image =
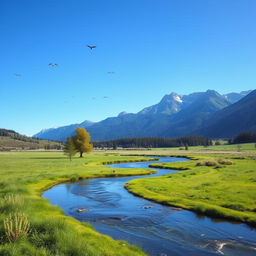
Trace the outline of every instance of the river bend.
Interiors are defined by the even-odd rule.
[[[85,221],[91,223],[98,232],[109,235],[115,239],[128,241],[128,242],[139,246],[150,255],[159,256],[212,256],[216,255],[241,256],[256,256],[256,230],[245,224],[237,223],[232,223],[228,221],[206,217],[190,211],[184,210],[174,207],[169,207],[140,198],[129,193],[124,187],[125,183],[133,179],[157,176],[168,174],[177,171],[173,170],[168,170],[153,168],[159,172],[155,173],[157,174],[129,177],[103,178],[91,179],[72,183],[56,185],[43,193],[43,197],[48,199],[54,205],[58,206],[65,211],[66,215],[71,216],[81,221]],[[160,161],[154,161],[116,164],[108,165],[113,168],[150,168],[148,165],[155,162],[159,163],[168,162],[184,161],[188,160],[184,158],[166,157],[158,157]],[[84,212],[77,212],[81,208],[89,210]]]

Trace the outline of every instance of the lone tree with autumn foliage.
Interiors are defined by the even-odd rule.
[[[87,153],[91,152],[93,149],[93,145],[91,144],[90,137],[89,133],[86,130],[86,129],[78,127],[77,129],[76,127],[76,135],[72,137],[72,140],[75,146],[75,149],[80,153],[80,157],[83,157],[83,154],[84,152]]]

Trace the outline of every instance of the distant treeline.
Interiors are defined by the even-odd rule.
[[[239,134],[230,142],[234,144],[243,143],[247,143],[256,142],[256,132],[243,132]]]
[[[113,140],[103,141],[94,141],[93,143],[94,147],[101,148],[115,148],[119,147],[126,148],[157,148],[157,147],[161,148],[168,147],[178,147],[193,146],[197,146],[201,145],[206,146],[212,145],[212,140],[209,139],[209,138],[197,136],[185,136],[187,137],[173,138],[154,138],[150,137],[144,138],[125,138]]]

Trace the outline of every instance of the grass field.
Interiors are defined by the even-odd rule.
[[[58,256],[87,255],[96,255],[100,256],[105,255],[145,255],[139,248],[122,241],[115,241],[109,237],[98,233],[89,225],[81,223],[72,218],[64,216],[63,212],[58,208],[49,204],[48,201],[40,196],[42,191],[58,183],[93,177],[147,174],[153,170],[139,169],[136,170],[118,169],[114,174],[111,168],[101,165],[101,162],[142,160],[144,157],[126,156],[118,156],[110,154],[95,153],[85,156],[83,159],[75,158],[70,162],[62,153],[52,152],[2,152],[0,155],[0,224],[0,255],[12,256],[29,255],[45,256],[50,255]],[[28,217],[30,226],[28,235],[22,237],[10,242],[5,234],[4,221],[9,215],[16,212],[23,213]]]
[[[108,176],[108,177],[147,174],[154,171],[147,169],[115,169],[115,173],[111,167],[102,166],[103,163],[134,161],[144,160],[143,155],[173,155],[186,156],[194,160],[187,162],[180,162],[161,165],[162,168],[168,168],[185,169],[183,171],[161,177],[139,179],[128,183],[127,188],[134,193],[146,198],[154,200],[161,203],[179,206],[209,215],[239,220],[255,225],[256,221],[256,151],[252,149],[241,151],[227,149],[215,150],[191,149],[187,151],[175,150],[171,149],[163,150],[156,149],[148,150],[132,150],[97,152],[87,155],[81,159],[77,157],[70,162],[61,152],[0,152],[0,255],[7,256],[35,255],[40,256],[56,256],[89,255],[93,256],[138,255],[145,255],[138,247],[132,246],[123,241],[116,241],[107,236],[97,233],[89,224],[80,222],[67,216],[57,207],[50,205],[46,199],[41,198],[41,193],[55,184],[88,178]],[[5,231],[9,229],[6,227],[7,217],[13,225],[14,234],[8,236]],[[27,217],[20,217],[24,221],[15,229],[15,222],[23,213]],[[216,163],[212,166],[206,166],[207,160]],[[9,216],[17,212],[21,214]],[[131,153],[135,156],[126,156]],[[29,233],[25,232],[28,227]]]
[[[133,180],[126,184],[126,188],[133,193],[142,197],[156,201],[164,204],[176,206],[191,210],[211,216],[231,219],[241,221],[256,226],[256,160],[255,156],[246,154],[238,156],[230,153],[226,155],[220,154],[209,155],[211,154],[202,155],[202,154],[188,155],[192,160],[188,162],[182,162],[158,164],[151,164],[152,167],[176,169],[184,170],[176,173],[159,177],[148,178]]]

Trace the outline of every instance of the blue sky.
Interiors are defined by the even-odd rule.
[[[183,94],[210,89],[214,89],[221,93],[236,92],[255,88],[256,68],[256,0],[107,0],[96,0],[92,1],[82,0],[0,0],[0,26],[1,36],[0,45],[1,67],[0,72],[1,112],[0,127],[15,130],[23,134],[32,135],[44,128],[82,122],[86,120],[98,121],[110,116],[116,116],[120,111],[137,112],[147,106],[157,103],[166,94],[173,92]],[[94,44],[98,47],[91,51],[86,44]],[[58,67],[47,66],[49,62],[58,63]],[[116,74],[107,74],[113,70]],[[23,76],[14,76],[18,72]]]

